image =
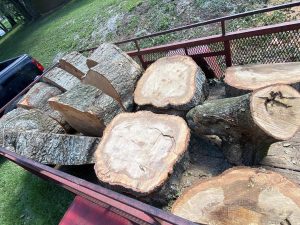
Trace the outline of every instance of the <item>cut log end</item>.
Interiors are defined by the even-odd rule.
[[[236,66],[230,67],[226,70],[225,77],[225,82],[229,85],[236,88],[246,90],[254,90],[271,85],[278,84],[291,84],[295,83],[300,82],[300,62],[293,62],[291,63],[264,64]]]
[[[169,106],[180,106],[188,104],[195,98],[195,95],[199,95],[197,98],[198,104],[202,103],[206,98],[208,93],[205,86],[206,80],[199,67],[190,57],[184,56],[173,56],[169,57],[165,57],[158,60],[149,67],[138,82],[134,95],[135,102],[139,105],[145,105],[149,104],[161,108],[165,108]]]
[[[174,166],[182,157],[187,149],[190,135],[189,130],[184,120],[180,117],[167,115],[160,115],[145,111],[141,111],[134,113],[123,113],[114,118],[113,120],[105,130],[102,140],[95,153],[96,160],[95,169],[97,175],[100,181],[114,186],[118,186],[133,194],[140,195],[146,195],[155,191],[165,183]]]
[[[275,85],[255,91],[252,95],[251,100],[251,110],[253,119],[259,127],[263,129],[266,133],[278,140],[286,140],[294,136],[298,129],[300,125],[300,94],[293,88],[287,85]]]
[[[174,204],[172,210],[174,214],[198,223],[224,225],[234,225],[255,224],[259,225],[268,224],[286,224],[295,225],[299,223],[300,219],[300,187],[285,178],[281,175],[273,172],[262,169],[238,168],[228,170],[221,175],[202,182],[194,186],[185,192]]]

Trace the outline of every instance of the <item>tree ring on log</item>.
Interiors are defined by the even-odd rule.
[[[138,82],[134,95],[135,102],[139,105],[152,105],[159,108],[167,108],[170,106],[184,106],[195,100],[195,104],[187,109],[189,109],[197,104],[201,104],[206,98],[208,94],[205,77],[198,65],[188,56],[170,56],[158,59],[155,63],[151,64]]]
[[[268,134],[276,139],[281,140],[285,140],[289,139],[294,136],[298,129],[300,125],[300,95],[298,91],[288,85],[284,85],[278,84],[263,88],[256,91],[252,94],[250,102],[250,106],[252,114],[252,117],[256,124]]]
[[[202,223],[212,225],[238,225],[253,224],[258,225],[275,224],[294,225],[299,224],[300,218],[300,187],[279,174],[274,172],[263,169],[257,169],[236,167],[228,170],[218,176],[199,183],[186,191],[173,205],[172,210],[174,214],[198,223]]]
[[[229,85],[236,88],[246,90],[254,90],[271,85],[278,84],[291,84],[300,82],[300,62],[290,62],[288,63],[262,64],[254,64],[239,66],[235,66],[227,68],[225,74],[225,82]]]
[[[102,140],[95,153],[95,172],[100,181],[119,187],[130,193],[140,196],[146,195],[152,193],[165,184],[170,173],[172,173],[174,166],[182,158],[188,147],[190,132],[186,122],[181,118],[177,116],[155,114],[151,112],[144,111],[140,111],[135,113],[122,113],[115,117],[109,125],[105,129]]]

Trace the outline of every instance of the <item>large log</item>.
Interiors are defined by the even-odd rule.
[[[235,168],[228,170],[221,175],[199,183],[188,190],[174,203],[172,210],[174,214],[192,221],[198,223],[216,225],[243,225],[247,224],[264,225],[270,224],[287,225],[295,225],[299,224],[300,218],[300,187],[287,179],[281,175],[271,171],[247,168]]]
[[[244,94],[250,90],[254,90],[271,85],[278,84],[292,84],[300,82],[300,62],[292,62],[290,63],[261,64],[254,64],[239,66],[235,66],[227,68],[225,74],[225,81],[229,86],[226,87],[226,96],[231,97],[238,96]]]
[[[134,101],[139,105],[151,105],[157,108],[171,108],[181,110],[188,110],[197,105],[201,104],[208,96],[208,87],[205,76],[197,64],[188,56],[171,56],[161,58],[151,65],[145,72],[139,81],[138,81],[136,89],[134,93]]]
[[[231,163],[239,165],[243,164],[250,165],[257,163],[266,155],[270,145],[279,140],[286,140],[294,136],[298,129],[300,124],[300,94],[294,89],[287,85],[274,85],[255,91],[252,95],[248,94],[242,96],[231,98],[208,101],[203,104],[196,107],[187,113],[187,120],[190,128],[200,135],[218,135],[222,140],[222,145],[225,155]]]
[[[185,121],[181,117],[166,115],[160,115],[145,111],[141,111],[134,113],[122,113],[115,117],[105,130],[102,140],[95,153],[95,171],[97,176],[101,182],[119,190],[130,193],[136,196],[144,196],[156,193],[167,198],[168,193],[173,189],[165,186],[171,183],[166,181],[173,180],[171,174],[175,174],[176,177],[180,176],[178,169],[182,172],[186,158],[184,156],[187,152],[190,135],[189,129]]]
[[[89,69],[86,64],[86,62],[87,58],[81,54],[75,51],[66,55],[62,58],[59,61],[59,67],[80,79],[87,73]]]
[[[100,137],[105,127],[112,119],[115,116],[122,111],[117,102],[112,98],[96,88],[92,86],[80,84],[76,86],[70,90],[59,96],[51,98],[48,102],[52,108],[60,112],[68,123],[77,131],[89,136],[93,136]]]
[[[119,48],[112,44],[105,43],[100,46],[87,60],[87,65],[91,68],[83,80],[83,83],[87,84],[92,85],[98,88],[108,95],[112,97],[118,101],[126,109],[131,110],[133,106],[133,94],[136,83],[140,76],[143,70],[136,62]]]
[[[55,96],[62,94],[62,91],[55,87],[42,82],[39,82],[34,85],[22,98],[17,104],[18,107],[21,107],[27,109],[33,109],[35,108],[47,111],[50,109],[47,104],[48,99]]]
[[[20,108],[16,108],[18,109],[13,110],[1,117],[0,122],[0,132],[1,130],[0,139],[0,144],[2,144],[5,133],[13,130],[22,132],[23,131],[34,131],[54,133],[64,133],[64,129],[56,120],[52,119],[39,110],[27,110]]]
[[[62,125],[62,127],[67,131],[65,132],[69,132],[71,128],[66,122],[62,116],[56,111],[52,109],[48,103],[48,99],[55,96],[62,94],[62,91],[56,87],[50,85],[42,82],[39,82],[32,87],[22,98],[18,103],[17,106],[26,109],[38,109],[43,112],[48,116],[55,120]]]
[[[11,132],[5,133],[5,140],[3,145],[18,154],[31,159],[38,162],[46,164],[55,165],[57,164],[62,165],[77,165],[93,163],[94,161],[93,154],[100,139],[95,137],[79,136],[74,135],[58,134],[49,133],[33,132]]]
[[[71,89],[80,83],[80,80],[76,77],[60,68],[56,67],[46,73],[43,77],[43,81],[52,85],[56,87],[65,92]]]

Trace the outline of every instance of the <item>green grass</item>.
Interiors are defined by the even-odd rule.
[[[0,158],[0,224],[3,225],[46,225],[57,225],[73,198],[72,194],[53,184],[42,180],[3,158]]]

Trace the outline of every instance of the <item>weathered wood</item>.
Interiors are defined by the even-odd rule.
[[[281,142],[277,142],[271,145],[268,152],[267,156],[260,162],[260,165],[266,166],[279,167],[277,168],[288,169],[298,171],[300,172],[300,160],[299,162],[300,156],[300,132],[297,132],[297,133],[293,138],[286,141]]]
[[[300,186],[300,171],[291,170],[287,169],[283,169],[275,167],[267,166],[262,166],[262,168],[276,172],[287,178]]]
[[[43,81],[52,85],[56,87],[65,92],[71,89],[80,83],[80,80],[76,77],[60,68],[56,67],[46,73],[43,77]]]
[[[56,87],[50,85],[42,82],[38,82],[40,83],[35,84],[23,97],[18,103],[17,106],[26,109],[38,109],[46,115],[57,121],[58,123],[62,125],[65,130],[65,131],[70,132],[71,128],[60,114],[56,111],[52,109],[48,103],[48,99],[55,96],[62,94],[62,91]]]
[[[94,161],[93,154],[96,149],[96,147],[100,140],[100,138],[92,137],[71,135],[61,134],[45,133],[37,132],[9,132],[5,134],[5,140],[3,145],[16,153],[25,157],[41,163],[55,165],[55,164],[64,165],[77,165],[93,163]]]
[[[87,74],[83,79],[83,83],[87,84],[92,85],[103,91],[103,92],[117,100],[121,104],[123,105],[125,109],[131,111],[133,104],[133,94],[136,83],[140,76],[143,70],[135,61],[119,48],[113,44],[105,43],[100,46],[87,60],[87,63],[90,68],[89,72]]]
[[[60,124],[56,121],[52,119],[40,111],[38,110],[27,110],[20,108],[18,108],[6,114],[0,119],[0,132],[1,130],[0,139],[0,144],[4,143],[3,142],[3,137],[5,133],[12,130],[17,131],[33,131],[57,133],[64,133],[64,130]]]
[[[299,224],[300,218],[300,187],[279,174],[274,172],[262,169],[240,168],[234,168],[226,171],[221,175],[201,182],[187,190],[173,205],[172,210],[174,214],[197,223],[220,225],[243,225],[247,224],[266,225],[266,224],[295,225]]]
[[[49,108],[47,102],[49,98],[62,94],[62,91],[58,89],[58,88],[42,82],[38,82],[27,92],[17,104],[18,107],[21,107],[27,109],[33,109],[35,108],[43,110],[44,108],[44,111],[48,111]]]
[[[289,86],[285,85],[276,85],[258,90],[251,95],[249,94],[237,97],[231,98],[208,101],[200,105],[189,111],[187,115],[187,120],[190,128],[200,135],[218,135],[222,140],[222,147],[227,158],[231,163],[239,165],[243,164],[250,165],[257,163],[267,154],[268,149],[271,144],[279,140],[286,140],[292,137],[298,130],[300,123],[300,95],[296,90]]]
[[[116,101],[96,88],[92,86],[80,84],[76,86],[70,90],[59,96],[51,98],[48,102],[52,108],[60,112],[63,116],[66,121],[77,131],[89,136],[101,136],[104,128],[112,119],[115,116],[122,111],[120,107]]]
[[[81,54],[75,51],[64,56],[64,57],[59,60],[59,67],[80,79],[87,73],[89,69],[86,64],[86,62],[87,58]]]
[[[166,115],[160,115],[145,111],[140,111],[135,113],[122,113],[115,117],[105,130],[102,140],[95,153],[96,162],[95,165],[95,171],[97,176],[101,182],[108,184],[113,188],[139,196],[145,196],[158,191],[160,196],[168,196],[167,192],[173,191],[169,188],[165,188],[164,185],[173,183],[167,182],[170,175],[169,180],[174,180],[170,174],[175,174],[178,180],[179,175],[178,170],[182,171],[187,158],[182,157],[187,153],[190,133],[185,121],[181,117]]]
[[[247,90],[254,90],[271,85],[278,84],[291,84],[300,82],[300,62],[291,62],[289,63],[260,64],[247,65],[239,66],[235,66],[227,68],[225,74],[225,82],[229,85],[238,89]]]
[[[188,110],[197,105],[201,104],[208,96],[208,87],[205,76],[197,64],[188,56],[172,56],[161,58],[149,66],[139,81],[138,81],[136,89],[134,93],[134,101],[139,105],[151,105],[158,108],[172,108],[180,110]]]

